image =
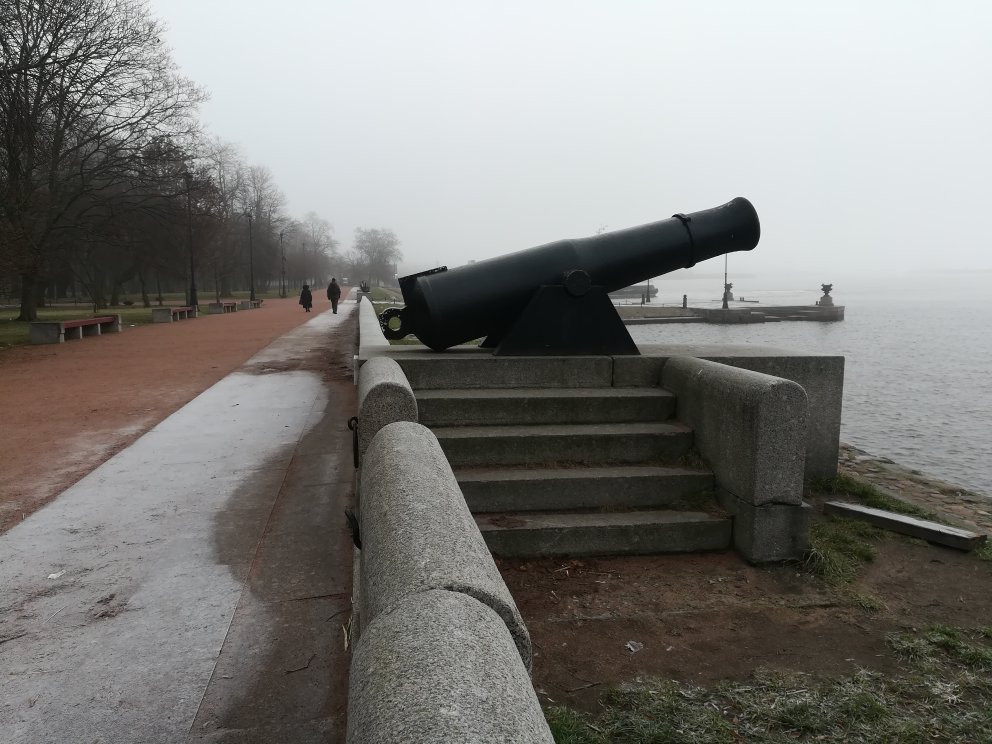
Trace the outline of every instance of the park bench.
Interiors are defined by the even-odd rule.
[[[197,308],[192,306],[176,307],[163,307],[152,308],[152,319],[154,323],[171,322],[192,317],[197,318]]]
[[[238,309],[236,301],[223,301],[211,303],[207,306],[210,313],[215,314],[234,312]]]
[[[122,332],[121,315],[112,315],[89,318],[61,321],[44,321],[32,322],[30,326],[30,341],[34,344],[61,343],[71,339],[80,339],[85,336],[98,336],[105,332]]]
[[[254,300],[244,300],[240,301],[238,305],[239,309],[249,309],[260,308],[262,304],[262,299],[256,299]]]

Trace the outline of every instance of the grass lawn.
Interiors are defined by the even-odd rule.
[[[744,682],[727,682],[706,688],[667,680],[653,680],[613,689],[603,697],[601,714],[595,718],[564,708],[552,707],[546,712],[557,744],[656,743],[666,742],[705,743],[818,741],[823,742],[869,742],[992,741],[992,627],[962,629],[937,625],[889,635],[887,644],[903,662],[902,674],[888,676],[862,669],[841,677],[826,680],[803,674],[782,674],[763,669]]]
[[[403,301],[401,292],[397,289],[393,289],[381,287],[372,287],[369,294],[374,303],[382,302],[391,303],[397,302],[402,303]]]
[[[110,308],[94,313],[92,306],[79,305],[77,306],[66,306],[39,308],[38,313],[38,321],[55,321],[88,318],[97,315],[109,315],[120,314],[124,325],[134,325],[152,322],[151,310],[137,306]],[[20,312],[16,309],[0,310],[0,349],[29,343],[29,323],[14,320]]]
[[[75,304],[61,303],[52,307],[38,308],[38,321],[54,321],[80,319],[103,315],[121,314],[123,325],[139,325],[153,322],[151,308],[145,308],[139,304],[115,307],[94,311],[92,306],[84,303]],[[8,307],[0,310],[0,350],[14,346],[29,343],[29,323],[16,321],[19,311],[18,307]],[[163,305],[182,306],[186,297],[181,293],[164,293],[163,298]],[[201,310],[208,303],[215,301],[215,294],[203,292],[198,294]],[[256,297],[261,299],[278,298],[278,289],[265,292],[256,292]],[[249,291],[232,292],[226,299],[248,299]],[[158,306],[157,302],[153,301],[152,307]]]

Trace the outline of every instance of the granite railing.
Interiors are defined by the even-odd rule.
[[[661,375],[661,386],[677,395],[676,417],[694,430],[694,447],[713,469],[720,503],[734,518],[733,545],[749,561],[759,563],[799,558],[808,547],[809,508],[802,501],[809,409],[806,392],[800,385],[789,380],[694,357],[672,357],[665,362]]]
[[[355,561],[352,631],[353,654],[350,674],[347,742],[354,744],[421,741],[442,742],[553,742],[530,678],[531,646],[528,631],[463,498],[459,486],[434,434],[417,422],[416,400],[398,363],[386,357],[372,357],[359,370],[359,432],[358,540]]]

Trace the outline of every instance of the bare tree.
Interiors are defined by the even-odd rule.
[[[243,196],[246,192],[246,178],[247,168],[239,151],[234,145],[216,139],[201,145],[201,181],[211,183],[209,202],[204,204],[204,232],[201,236],[202,263],[212,281],[217,299],[230,295],[233,280],[241,274],[241,234],[243,219]]]
[[[285,197],[276,184],[270,170],[264,166],[250,166],[245,171],[242,191],[240,195],[243,212],[252,214],[252,255],[245,256],[245,266],[250,262],[257,283],[266,286],[273,281],[280,271],[280,259],[278,245],[279,228],[286,220],[284,213]]]
[[[371,282],[393,284],[396,264],[402,259],[402,254],[398,247],[400,242],[394,232],[388,229],[369,229],[357,228],[355,234],[354,245],[350,254],[351,260],[361,275]]]
[[[195,107],[204,97],[192,83],[180,76],[160,39],[161,24],[150,16],[143,0],[3,0],[0,4],[0,218],[0,265],[21,275],[21,320],[36,319],[37,288],[59,252],[72,252],[76,247],[73,235],[95,235],[122,198],[141,199],[147,172],[138,167],[143,149],[157,137],[168,135],[180,141],[196,130]]]

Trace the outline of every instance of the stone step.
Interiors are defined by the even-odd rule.
[[[538,468],[523,469],[501,468],[463,468],[455,470],[455,475],[471,512],[541,511],[610,508],[645,509],[666,507],[690,497],[714,489],[714,476],[706,471],[646,466]]]
[[[728,549],[731,543],[732,518],[696,511],[652,511],[579,513],[573,512],[531,512],[477,515],[476,522],[491,552],[496,556],[513,557],[624,555],[687,552]]]
[[[553,423],[619,423],[641,421],[660,422],[672,417],[675,407],[675,398],[670,392],[657,388],[543,388],[420,390],[416,392],[420,422],[429,427],[442,426],[503,425]]]
[[[398,352],[389,354],[400,365],[414,390],[470,388],[572,388],[611,387],[613,380],[613,359],[605,356],[545,357],[495,357],[491,351],[472,347],[456,347],[441,353],[422,351]]]
[[[586,464],[634,464],[675,460],[687,454],[692,444],[691,428],[676,422],[663,423],[591,424],[565,424],[553,425],[433,427],[433,431],[452,467],[507,465]]]

